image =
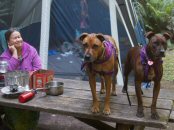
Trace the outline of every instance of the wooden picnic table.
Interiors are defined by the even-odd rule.
[[[100,83],[97,83],[97,90],[98,96],[100,100],[101,112],[97,114],[93,114],[90,110],[92,103],[92,97],[88,81],[73,80],[69,79],[64,79],[56,78],[55,80],[59,81],[64,82],[64,91],[63,95],[56,96],[52,96],[46,95],[42,92],[38,92],[35,97],[31,100],[25,103],[19,103],[17,99],[13,99],[5,98],[1,92],[0,95],[0,105],[5,106],[11,107],[31,110],[40,111],[56,114],[60,114],[65,115],[72,116],[84,122],[93,126],[98,129],[105,128],[109,129],[124,130],[129,130],[133,129],[142,130],[146,127],[163,128],[163,129],[167,128],[170,116],[172,121],[172,112],[174,95],[171,93],[174,93],[174,90],[161,89],[159,97],[157,103],[157,110],[160,116],[160,120],[155,120],[151,119],[150,114],[151,116],[150,108],[152,100],[152,88],[143,91],[144,93],[143,97],[145,118],[140,118],[136,117],[137,103],[135,93],[133,86],[129,86],[128,90],[130,95],[131,103],[132,101],[132,106],[129,106],[128,101],[126,95],[121,92],[122,87],[118,86],[117,89],[117,96],[111,96],[110,105],[111,103],[111,113],[109,116],[103,115],[102,111],[104,106],[104,100],[105,94],[99,94],[100,87]],[[117,124],[115,129],[102,121],[113,122]]]

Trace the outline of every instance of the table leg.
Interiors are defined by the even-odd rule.
[[[116,126],[116,130],[133,130],[134,126],[132,125],[125,124],[117,123]]]
[[[134,130],[144,130],[145,128],[145,126],[135,126]]]

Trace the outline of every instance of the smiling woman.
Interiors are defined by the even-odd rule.
[[[41,69],[41,61],[39,56],[35,48],[28,44],[29,43],[24,42],[20,33],[17,29],[14,28],[10,28],[5,34],[5,38],[7,42],[8,46],[7,51],[6,49],[0,57],[0,60],[3,60],[8,62],[8,71],[17,70],[23,70],[31,72],[36,70]]]

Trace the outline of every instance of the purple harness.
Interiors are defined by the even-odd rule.
[[[104,59],[102,60],[97,60],[93,62],[93,64],[101,64],[109,60],[113,53],[114,55],[115,60],[117,57],[116,49],[114,48],[113,44],[109,41],[105,40],[104,42],[103,40],[104,48],[105,46]],[[115,70],[104,72],[106,71],[99,71],[92,69],[92,64],[92,63],[86,62],[84,62],[83,64],[82,62],[81,69],[82,70],[83,70],[85,66],[90,67],[91,69],[92,70],[97,73],[101,75],[112,75],[114,71]]]
[[[148,57],[146,51],[146,47],[148,46],[143,46],[140,51],[140,56],[141,62],[143,66],[144,70],[145,80],[148,81],[148,76],[149,68],[154,66],[154,68],[155,69],[157,68],[155,67],[159,64],[156,64],[154,65],[154,61],[153,61],[149,58]],[[164,62],[161,60],[157,62],[160,63],[162,64]]]

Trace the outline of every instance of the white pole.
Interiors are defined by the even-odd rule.
[[[48,55],[48,50],[49,40],[49,36],[50,20],[50,15],[51,1],[53,0],[42,0],[42,7],[41,22],[41,28],[40,43],[40,55],[42,62],[42,67],[43,69],[47,69]]]
[[[116,7],[114,1],[116,0],[109,0],[109,3],[110,15],[111,29],[111,33],[114,38],[115,38],[117,44],[118,50],[119,48],[119,44],[118,35],[117,20],[116,11]],[[121,72],[122,70],[122,68],[119,68],[117,76],[117,84],[123,86],[123,77]],[[121,60],[120,55],[118,56],[120,65],[121,65]]]
[[[125,0],[127,10],[129,17],[130,20],[133,28],[134,28],[134,26],[131,13],[130,10],[129,5],[127,0]]]
[[[116,5],[116,9],[117,9],[122,21],[124,26],[129,39],[132,47],[134,47],[134,45],[131,37],[128,29],[126,23],[124,19],[121,11],[117,2],[114,0],[115,5],[114,3],[115,7]]]

